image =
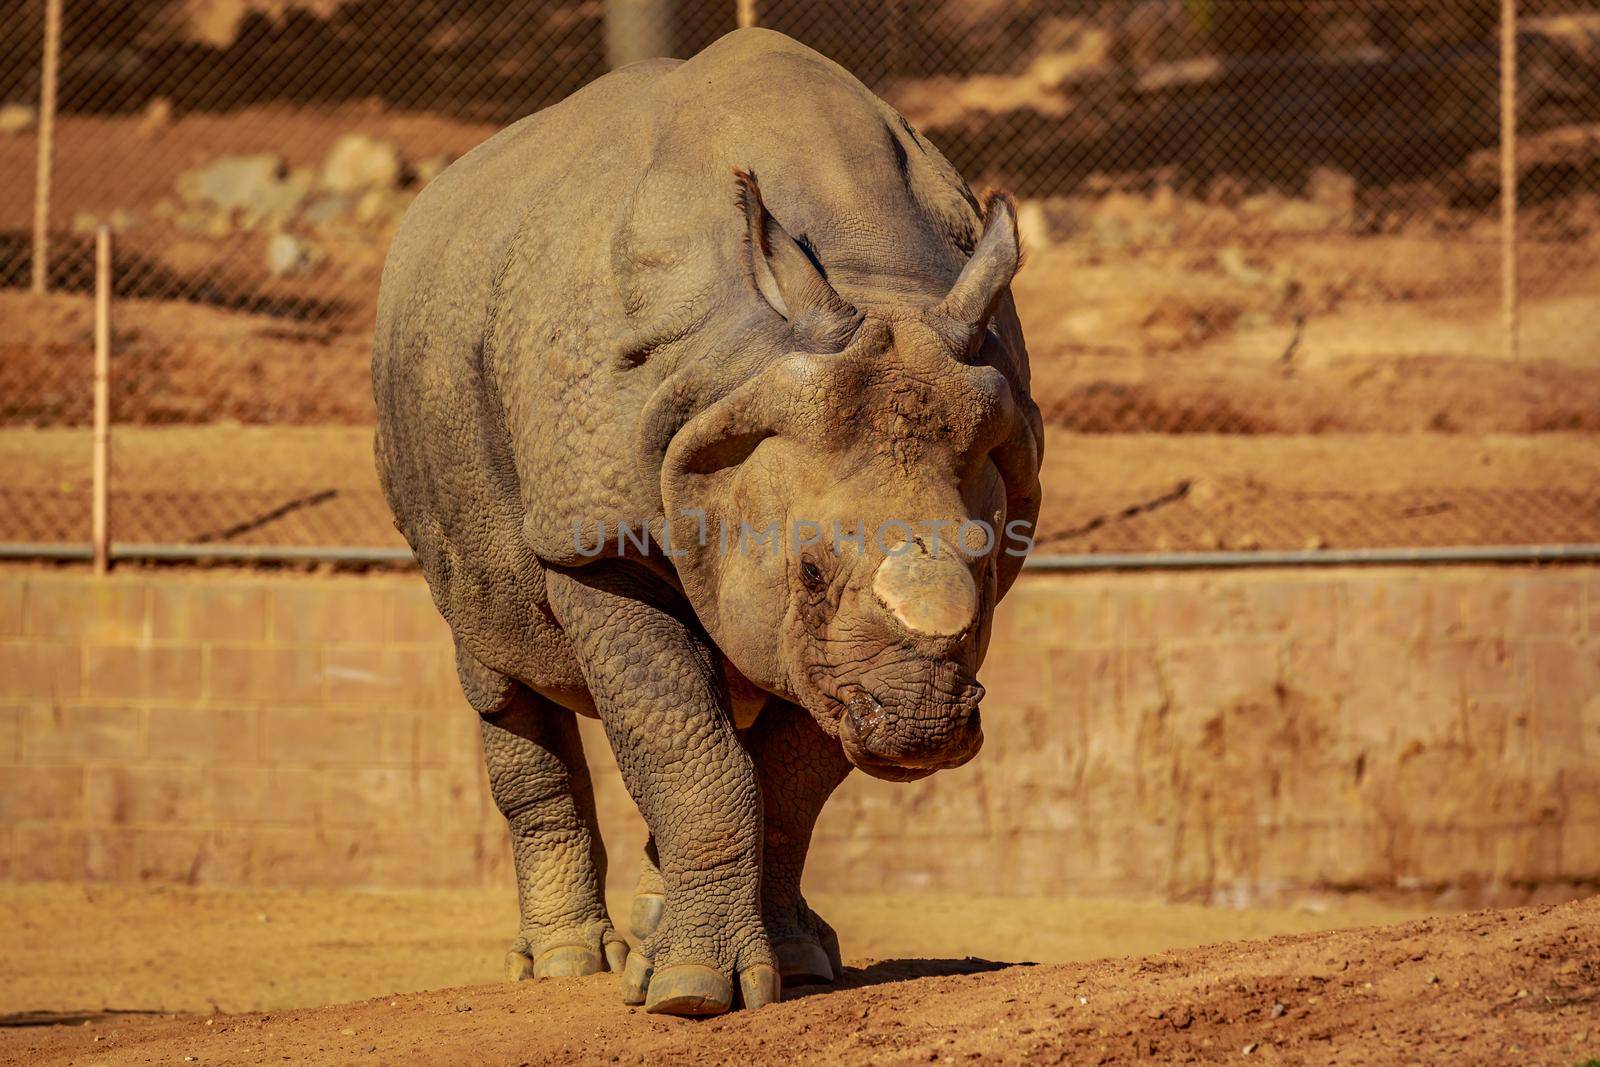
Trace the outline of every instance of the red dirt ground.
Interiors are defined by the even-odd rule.
[[[141,1017],[93,1015],[35,1019],[0,1030],[0,1060],[9,1063],[147,1063],[360,1062],[545,1064],[582,1061],[674,1063],[784,1061],[889,1063],[969,1061],[1113,1064],[1138,1062],[1507,1063],[1581,1064],[1600,1052],[1600,898],[1569,904],[1428,918],[1393,926],[1280,937],[1137,957],[1050,966],[966,960],[899,960],[850,969],[841,989],[796,991],[781,1005],[700,1022],[652,1017],[619,1005],[614,977],[469,987],[378,998],[354,1004],[266,1014]]]

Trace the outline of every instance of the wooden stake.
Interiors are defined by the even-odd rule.
[[[1504,356],[1509,360],[1517,360],[1519,353],[1520,314],[1519,299],[1518,224],[1519,207],[1518,186],[1517,29],[1516,0],[1502,0],[1500,24],[1501,181],[1502,281],[1502,307]]]
[[[49,259],[48,232],[50,208],[62,14],[62,0],[46,0],[44,46],[42,62],[36,169],[31,277],[31,291],[37,295],[47,291]]]
[[[759,26],[757,7],[757,0],[737,0],[737,24],[739,28],[746,28]]]
[[[111,234],[108,226],[100,225],[96,233],[96,274],[94,340],[94,385],[92,488],[92,532],[94,573],[101,576],[108,571],[110,542],[108,500],[110,428],[110,311],[112,280]]]

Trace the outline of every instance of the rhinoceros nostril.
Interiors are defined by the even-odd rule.
[[[885,725],[885,720],[894,718],[875,697],[863,690],[858,690],[849,697],[846,712],[855,736],[864,741]]]

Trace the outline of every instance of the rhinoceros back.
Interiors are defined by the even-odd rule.
[[[664,59],[625,68],[503,131],[458,161],[418,196],[393,241],[380,292],[373,364],[380,476],[391,507],[457,640],[484,664],[556,696],[583,689],[577,666],[545,606],[543,564],[583,564],[574,528],[615,530],[660,512],[659,474],[642,445],[664,408],[682,417],[722,396],[780,354],[740,344],[750,294],[732,168],[752,169],[779,221],[825,264],[835,288],[857,303],[945,293],[970,252],[978,224],[971,193],[949,165],[891,109],[836,64],[778,34],[748,29],[729,35],[685,64]]]
[[[522,534],[523,512],[513,437],[495,387],[486,344],[513,247],[590,209],[583,202],[551,203],[572,182],[567,175],[578,161],[597,155],[643,83],[676,64],[666,60],[598,81],[561,104],[519,121],[464,156],[418,195],[394,237],[385,266],[377,309],[373,370],[378,427],[375,455],[385,496],[457,641],[486,666],[554,693],[583,688],[578,668],[544,606],[543,570]],[[504,294],[513,312],[536,312],[542,299],[566,299],[561,277],[552,277],[546,291]],[[601,118],[594,126],[565,117],[576,110]]]

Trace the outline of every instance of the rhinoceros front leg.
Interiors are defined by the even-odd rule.
[[[762,876],[762,915],[785,985],[835,981],[843,971],[837,938],[831,926],[807,905],[801,890],[801,880],[815,822],[827,799],[852,769],[837,741],[824,733],[806,711],[787,702],[773,702],[743,738],[754,762],[762,789],[764,837]],[[646,845],[630,914],[630,929],[641,941],[654,931],[664,910],[664,891],[653,839]]]
[[[577,572],[551,572],[547,587],[553,610],[577,653],[625,782],[656,842],[666,904],[658,925],[628,961],[623,1000],[643,1004],[648,1012],[688,1015],[717,1014],[732,1007],[736,982],[746,1007],[759,1007],[779,998],[779,975],[762,919],[760,893],[761,833],[760,790],[755,770],[728,714],[718,658],[677,594],[647,575],[620,565],[598,564]]]
[[[745,737],[757,768],[762,789],[764,815],[763,916],[785,983],[832,982],[843,973],[838,941],[833,929],[808,906],[801,892],[801,879],[815,823],[827,799],[852,769],[838,741],[826,735],[807,711],[786,702],[775,702],[765,709]]]
[[[592,785],[573,713],[512,682],[503,706],[481,718],[482,738],[491,791],[510,831],[521,915],[520,929],[506,957],[511,980],[591,974],[604,970],[621,971],[627,954],[627,944],[613,931],[603,899],[605,857],[595,818]]]

